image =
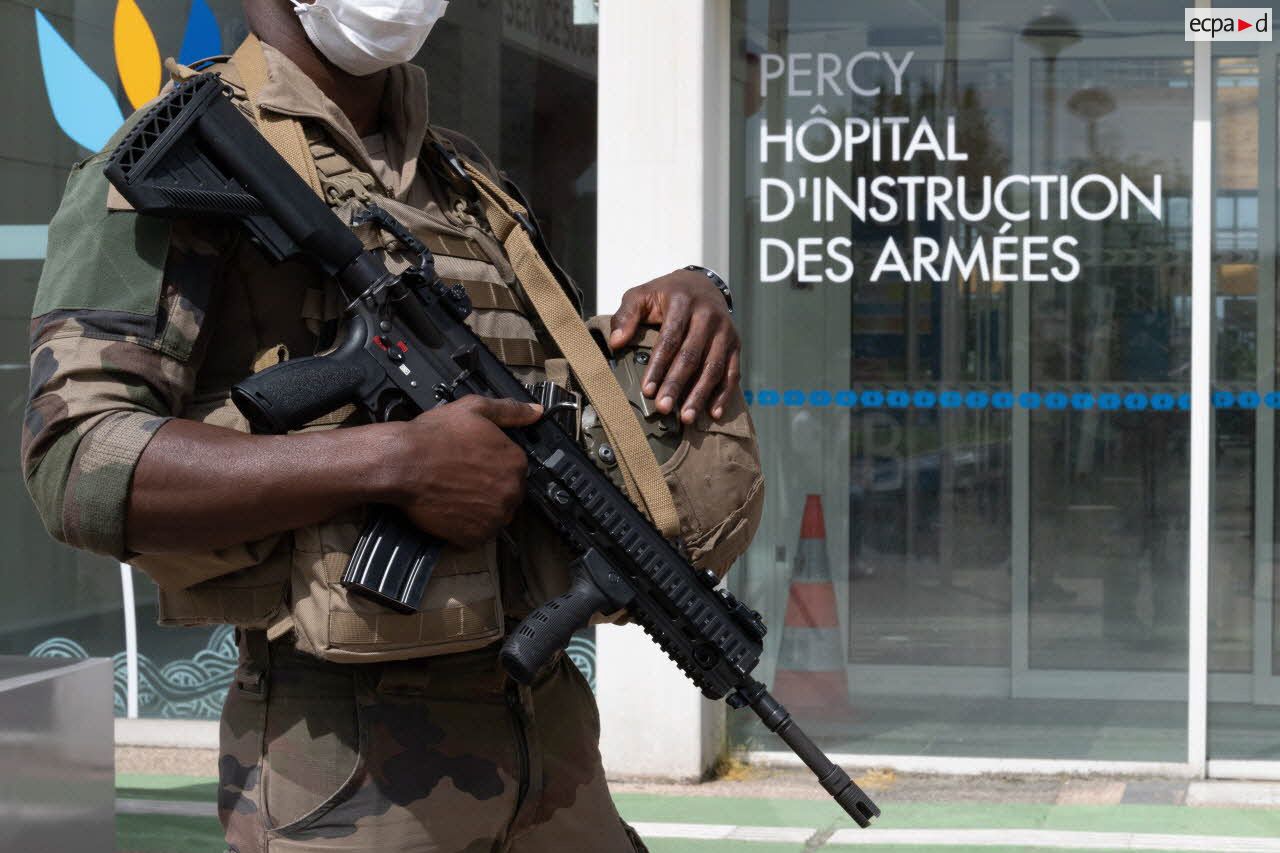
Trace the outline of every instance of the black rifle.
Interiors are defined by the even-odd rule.
[[[306,258],[322,275],[335,277],[350,304],[337,344],[325,355],[290,360],[241,382],[232,392],[235,401],[257,432],[284,433],[352,401],[378,420],[407,417],[471,393],[532,402],[531,394],[464,323],[471,307],[462,286],[446,287],[435,274],[430,253],[381,210],[370,214],[421,253],[421,264],[399,275],[390,274],[379,254],[369,251],[235,108],[216,74],[204,74],[178,85],[141,118],[112,154],[105,175],[140,213],[179,218],[211,217],[241,223],[271,259]],[[880,812],[864,792],[809,739],[763,685],[750,676],[760,657],[765,627],[760,616],[717,585],[715,574],[693,568],[550,416],[531,426],[505,430],[530,459],[526,495],[576,554],[570,590],[534,611],[505,641],[500,659],[512,677],[526,684],[595,613],[625,609],[709,699],[725,698],[733,708],[748,707],[803,760],[845,811],[862,827]],[[363,591],[407,610],[417,601],[439,544],[383,511],[355,549],[347,579],[353,590],[367,575],[396,572],[404,576],[392,584],[368,583]],[[398,547],[411,551],[411,558],[375,562],[373,551],[393,551]]]

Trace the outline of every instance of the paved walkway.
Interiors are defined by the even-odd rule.
[[[1010,851],[1118,851],[1122,850],[1280,853],[1280,784],[1151,780],[990,777],[899,777],[888,773],[868,774],[861,779],[885,813],[871,830],[857,830],[832,802],[815,797],[805,775],[739,770],[728,779],[697,786],[615,783],[615,798],[623,815],[645,837],[653,853],[791,853],[850,850],[901,853],[925,851],[1003,853]],[[215,786],[212,780],[192,777],[121,774],[118,778],[118,850],[142,853],[223,853],[213,806]]]

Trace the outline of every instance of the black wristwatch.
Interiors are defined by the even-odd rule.
[[[726,302],[730,314],[733,314],[733,300],[730,288],[721,276],[712,269],[698,265],[689,265],[684,268],[690,271],[699,272],[705,275],[715,286],[722,294]]]

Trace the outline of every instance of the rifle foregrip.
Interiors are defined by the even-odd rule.
[[[292,359],[250,376],[232,388],[232,400],[249,422],[254,432],[261,434],[283,434],[297,429],[355,399],[365,380],[365,373],[355,365],[325,356]]]
[[[610,598],[598,588],[586,572],[578,572],[567,592],[534,610],[507,639],[501,651],[501,663],[512,678],[523,684],[530,684],[539,670],[560,650],[566,647],[576,631],[589,623],[591,615],[610,605]]]

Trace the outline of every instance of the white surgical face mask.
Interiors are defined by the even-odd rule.
[[[291,0],[310,40],[323,55],[338,67],[355,76],[366,76],[410,60],[418,53],[436,22],[444,15],[449,0],[317,0],[311,4],[297,0]]]

